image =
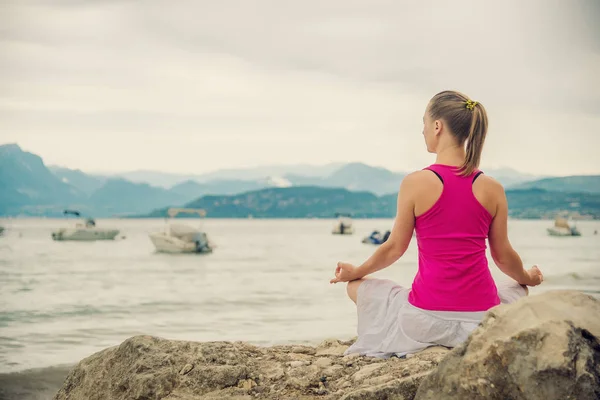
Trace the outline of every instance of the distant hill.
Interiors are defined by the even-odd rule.
[[[578,176],[556,177],[537,180],[518,184],[511,187],[511,189],[542,189],[550,191],[567,192],[577,192],[600,193],[600,175],[582,175]]]
[[[202,175],[169,173],[157,171],[139,170],[140,171],[135,171],[111,174],[106,174],[111,178],[118,178],[127,180],[136,183],[145,183],[152,186],[161,187],[166,189],[181,183],[189,181],[194,181],[199,182],[203,180]]]
[[[349,163],[335,172],[326,179],[326,185],[337,186],[343,187],[350,190],[361,190],[370,191],[380,195],[385,194],[393,193],[398,191],[400,184],[405,175],[404,173],[395,173],[380,167],[374,167],[359,163]]]
[[[350,213],[356,218],[381,217],[388,217],[393,210],[396,204],[387,204],[388,209],[384,207],[380,198],[370,192],[353,192],[340,188],[309,187],[270,188],[231,196],[206,196],[185,205],[185,207],[206,209],[208,217],[219,218],[245,218],[249,216],[260,218],[333,218],[336,212]],[[166,217],[166,208],[153,212],[145,217]]]
[[[500,182],[503,186],[507,187],[511,187],[520,183],[532,181],[544,178],[547,176],[542,176],[524,173],[510,168],[482,168],[485,174],[492,177]]]
[[[175,205],[181,205],[185,201],[183,197],[177,194],[162,188],[156,187],[141,183],[135,183],[122,179],[109,179],[105,184],[90,196],[88,203],[97,214],[106,215],[118,215],[136,213],[140,210],[150,210],[170,204]]]
[[[80,170],[75,170],[62,167],[50,166],[49,170],[64,183],[71,185],[75,187],[87,195],[90,195],[103,186],[107,179],[106,177],[87,174]]]
[[[7,215],[18,214],[23,206],[34,206],[39,204],[52,205],[77,203],[84,199],[85,195],[73,186],[63,182],[50,171],[39,156],[24,151],[16,144],[0,145],[0,215]]]
[[[205,209],[209,218],[245,218],[249,216],[260,218],[333,218],[336,212],[347,212],[358,218],[393,218],[396,211],[396,195],[392,194],[381,196],[377,196],[369,192],[355,192],[340,188],[306,187],[275,188],[266,189],[230,196],[204,196],[184,206]],[[600,218],[600,194],[551,192],[538,189],[525,189],[523,190],[507,190],[510,216],[517,218],[554,218],[558,213],[567,212]],[[162,208],[142,217],[165,217],[167,208]]]
[[[321,166],[301,165],[253,167],[255,168],[221,170],[205,174],[191,175],[166,173],[155,171],[136,171],[113,175],[137,183],[144,183],[169,189],[189,198],[201,196],[207,194],[222,195],[235,194],[276,186],[314,186],[344,188],[354,191],[369,191],[379,195],[397,192],[401,181],[406,174],[402,172],[394,172],[384,168],[371,166],[363,163],[352,162],[344,164],[334,163]],[[55,172],[60,178],[72,184],[88,194],[98,186],[98,181],[107,177],[88,175],[89,180],[81,171],[56,168]],[[512,185],[540,178],[533,175],[521,173],[509,168],[485,169],[486,174],[492,176],[508,187]]]
[[[85,213],[101,217],[115,215],[148,212],[156,208],[172,204],[182,204],[198,196],[185,197],[161,188],[156,188],[146,184],[137,184],[123,180],[107,179],[86,174],[81,171],[57,167],[48,168],[39,156],[23,151],[17,144],[0,145],[0,215],[61,216],[63,209],[77,209]]]
[[[344,165],[340,163],[332,163],[325,165],[317,165],[317,166],[305,164],[291,165],[278,165],[219,170],[212,172],[201,174],[181,174],[144,170],[119,173],[114,175],[114,177],[120,177],[134,182],[145,183],[166,188],[188,181],[193,181],[201,183],[205,183],[213,181],[223,181],[227,182],[242,181],[260,181],[273,176],[283,176],[288,174],[305,176],[310,177],[324,177],[329,175]]]
[[[39,156],[24,151],[16,144],[0,145],[0,215],[58,216],[64,208],[75,208],[98,217],[121,215],[146,215],[152,211],[188,204],[209,209],[211,216],[234,217],[252,215],[256,217],[326,217],[342,211],[351,211],[358,217],[393,216],[397,191],[404,174],[360,163],[334,164],[318,167],[304,166],[251,168],[247,175],[241,170],[228,170],[202,175],[221,178],[200,182],[190,179],[166,188],[119,178],[101,176],[61,167],[47,167]],[[524,218],[546,217],[565,209],[595,216],[600,176],[575,176],[560,178],[548,178],[515,185],[507,194],[511,203],[511,215]],[[485,171],[489,175],[513,181],[532,177],[509,169]],[[281,173],[285,171],[306,171],[317,175],[281,174],[261,175],[270,172]],[[253,176],[257,179],[226,179],[230,174],[245,176]],[[164,174],[165,178],[179,179],[180,175]]]
[[[211,181],[204,183],[199,183],[192,180],[188,180],[172,187],[170,191],[179,195],[189,201],[208,194],[221,194],[225,195],[236,194],[243,192],[260,189],[269,186],[268,182],[233,180],[225,180]]]
[[[538,219],[538,218],[549,219],[555,218],[557,214],[564,212],[589,216],[600,219],[600,194],[596,193],[574,193],[550,191],[532,188],[534,189],[511,189],[506,191],[509,207],[509,215],[515,218]]]
[[[369,191],[379,195],[387,194],[398,191],[401,181],[406,174],[400,173],[395,173],[384,168],[371,166],[361,163],[350,163],[344,165],[326,177],[310,177],[294,175],[287,175],[284,177],[295,185],[312,185],[316,186],[345,188],[349,190],[360,191]]]

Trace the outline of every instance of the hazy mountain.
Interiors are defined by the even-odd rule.
[[[19,213],[21,206],[69,204],[78,202],[84,198],[84,194],[72,186],[63,182],[50,171],[39,156],[23,151],[17,144],[0,145],[0,193],[0,214],[10,214]]]
[[[180,174],[143,170],[119,173],[113,175],[135,182],[141,182],[163,187],[168,188],[187,181],[195,181],[201,183],[205,183],[211,181],[252,181],[263,180],[271,176],[283,176],[289,174],[298,174],[303,176],[318,177],[324,177],[329,175],[342,166],[340,162],[320,166],[308,165],[278,165],[219,170],[203,174]]]
[[[519,184],[512,187],[514,189],[542,189],[550,191],[569,192],[577,192],[600,193],[600,175],[583,175],[579,176],[557,177],[543,179]]]
[[[172,187],[170,191],[179,195],[186,199],[186,201],[190,201],[204,195],[224,195],[237,194],[243,192],[260,189],[270,186],[268,181],[261,182],[257,181],[229,180],[223,180],[200,183],[192,180],[188,180]]]
[[[285,177],[295,185],[311,185],[327,187],[342,187],[351,190],[367,190],[379,195],[397,193],[402,179],[406,174],[402,172],[394,172],[384,168],[371,166],[361,163],[349,163],[340,167],[330,175],[325,177],[310,177],[295,175],[288,175]],[[537,176],[523,173],[507,168],[502,168],[498,169],[486,169],[484,173],[495,178],[505,186],[508,187],[517,183],[520,183],[540,178]]]
[[[63,182],[73,186],[89,196],[101,187],[103,186],[107,179],[106,177],[87,174],[80,170],[76,169],[76,170],[55,166],[49,166],[50,171]]]
[[[98,215],[122,215],[143,212],[148,212],[154,209],[168,205],[179,206],[185,202],[186,198],[178,194],[162,188],[156,187],[143,183],[136,183],[121,179],[108,179],[105,184],[91,195],[87,203],[95,210]]]
[[[341,186],[350,190],[361,190],[370,191],[379,194],[385,194],[397,192],[401,181],[405,175],[404,173],[396,173],[380,167],[374,167],[359,163],[348,163],[325,179],[325,186]]]
[[[289,174],[316,177],[324,177],[329,175],[341,167],[344,163],[331,163],[324,165],[311,165],[307,164],[287,165],[278,165],[264,166],[235,169],[230,169],[220,170],[202,175],[203,180],[216,180],[231,179],[254,180],[261,180],[273,176],[284,176]]]
[[[181,183],[189,181],[194,181],[198,182],[203,181],[202,175],[169,173],[156,171],[141,170],[139,171],[135,171],[112,174],[107,175],[113,178],[121,178],[136,183],[145,183],[154,186],[165,188],[169,188]]]
[[[222,171],[196,176],[165,188],[118,178],[109,178],[61,167],[47,167],[39,156],[24,151],[16,144],[0,145],[0,215],[60,215],[63,208],[76,208],[97,216],[144,214],[152,210],[189,203],[193,206],[207,208],[214,216],[231,217],[253,215],[257,217],[320,217],[331,216],[338,212],[351,211],[357,216],[393,216],[397,191],[404,174],[360,163],[332,164],[325,166],[276,166]],[[596,214],[598,197],[600,190],[600,176],[578,176],[540,179],[523,183],[534,176],[508,169],[487,169],[486,174],[496,177],[508,187],[521,190],[507,190],[511,215],[528,218],[546,216],[565,210]],[[181,178],[185,175],[155,173],[139,171],[138,178],[163,179],[163,184]],[[231,175],[253,178],[243,179],[224,179]],[[294,173],[299,171],[313,176]],[[520,182],[511,186],[508,182]]]
[[[401,181],[406,174],[393,172],[384,168],[371,166],[361,163],[349,163],[342,166],[326,177],[310,177],[294,175],[287,175],[286,178],[295,185],[310,185],[326,187],[338,187],[358,191],[369,191],[379,195],[397,192]]]
[[[394,172],[384,168],[371,166],[362,163],[354,162],[345,164],[334,163],[321,166],[301,165],[256,167],[245,169],[235,169],[221,170],[205,174],[176,174],[153,171],[135,171],[116,174],[112,177],[118,177],[137,183],[144,183],[165,188],[172,188],[187,195],[195,193],[199,196],[205,194],[233,194],[251,190],[276,186],[316,186],[345,188],[351,190],[364,190],[379,194],[396,193],[405,174],[401,172]],[[520,183],[541,178],[534,175],[521,173],[509,168],[485,169],[486,174],[494,177],[507,187]],[[91,182],[86,182],[85,175],[80,170],[57,170],[57,175],[87,193],[98,184],[98,179],[105,179],[104,177],[91,175]],[[196,182],[204,186],[194,186],[191,182]]]
[[[504,167],[505,168],[482,168],[485,174],[494,178],[507,188],[520,183],[525,182],[546,178],[545,176],[534,175],[520,172],[513,169]]]

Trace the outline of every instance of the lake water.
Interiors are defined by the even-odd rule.
[[[193,341],[242,340],[264,345],[276,343],[316,343],[328,337],[349,338],[355,335],[356,323],[354,306],[345,296],[345,286],[328,284],[338,260],[360,264],[376,249],[360,242],[374,229],[391,229],[392,220],[356,220],[354,236],[330,235],[333,220],[193,220],[185,222],[202,226],[217,246],[213,254],[205,255],[168,255],[155,253],[147,233],[163,229],[163,220],[97,220],[98,226],[121,229],[120,240],[94,243],[56,242],[50,239],[51,230],[73,221],[54,220],[14,219],[0,221],[6,230],[0,241],[0,386],[9,381],[48,380],[60,385],[68,366],[97,351],[120,343],[132,335],[145,334]],[[577,224],[584,236],[561,238],[547,236],[546,229],[553,221],[510,220],[509,225],[511,241],[527,265],[538,264],[545,275],[545,284],[531,290],[532,295],[544,290],[568,288],[581,290],[596,295],[600,294],[600,235],[592,234],[600,229],[600,221],[583,221]],[[417,253],[414,240],[404,257],[392,266],[375,275],[409,286],[416,271]],[[493,276],[501,278],[503,274],[492,264]]]

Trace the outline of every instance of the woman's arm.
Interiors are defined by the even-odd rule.
[[[361,265],[355,269],[355,276],[353,280],[362,278],[366,276],[389,266],[399,259],[406,252],[411,240],[415,222],[414,209],[415,187],[417,178],[414,173],[405,177],[401,184],[397,199],[397,211],[393,228],[387,241],[380,245],[373,255]]]
[[[496,182],[493,182],[494,187],[493,189],[497,199],[497,204],[496,213],[492,221],[488,237],[489,241],[491,254],[495,263],[501,271],[522,285],[534,286],[540,284],[543,279],[541,273],[537,267],[533,267],[530,271],[524,269],[522,260],[518,254],[513,248],[508,237],[508,205],[506,196],[503,186]]]

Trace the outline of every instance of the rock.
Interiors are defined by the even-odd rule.
[[[311,363],[308,361],[291,361],[287,363],[288,366],[292,368],[295,368],[308,365]]]
[[[316,356],[343,356],[349,345],[342,342],[338,340],[332,339],[328,339],[323,342],[317,347],[316,352]]]
[[[327,394],[328,392],[323,383],[319,383],[319,387],[315,390],[315,393],[318,395],[322,395],[320,396]]]
[[[193,365],[191,364],[186,364],[181,370],[179,373],[181,375],[185,375],[190,372],[193,369]]]
[[[408,393],[406,399],[411,399],[416,391],[416,383],[422,374],[427,374],[437,365],[448,351],[444,348],[437,352],[428,350],[418,354],[411,360],[385,360],[352,356],[353,366],[347,367],[338,355],[348,347],[349,343],[335,340],[326,341],[318,347],[278,346],[267,348],[253,346],[242,342],[210,342],[206,343],[174,341],[148,336],[135,336],[119,345],[99,352],[83,360],[72,370],[54,400],[114,400],[137,399],[151,400],[274,399],[311,399],[338,400],[346,395],[348,399],[386,399],[399,398],[393,393]],[[338,354],[327,356],[316,355],[329,352]],[[295,356],[302,356],[308,359],[297,360]],[[410,376],[404,376],[406,371],[411,371]]]
[[[255,381],[251,379],[245,379],[247,380],[243,380],[239,381],[238,385],[238,388],[243,388],[241,389],[249,390],[253,388],[257,385]]]
[[[294,346],[291,348],[291,352],[294,353],[303,354],[314,355],[316,351],[314,347],[306,346]]]
[[[323,370],[323,375],[326,377],[337,377],[339,373],[340,374],[343,369],[344,371],[344,367],[340,365],[334,365],[332,366],[327,368]]]
[[[524,298],[513,304],[498,306],[489,311],[483,321],[466,342],[453,350],[440,364],[437,370],[424,379],[416,395],[415,400],[445,399],[536,400],[561,400],[565,399],[590,400],[600,400],[600,301],[590,296],[574,291],[554,291]]]
[[[343,362],[345,366],[352,366],[360,356],[359,354],[355,353],[351,354],[350,354],[343,357]]]
[[[353,375],[352,379],[356,382],[357,381],[361,381],[370,376],[376,371],[384,367],[384,364],[368,364],[370,365],[366,365]]]
[[[451,351],[441,347],[431,347],[409,358],[384,360],[352,355],[341,357],[351,342],[328,340],[316,347],[304,346],[275,346],[268,348],[254,346],[241,342],[211,342],[205,343],[174,341],[148,336],[131,337],[120,345],[99,352],[83,360],[72,370],[54,400],[142,399],[146,400],[277,399],[371,400],[388,399],[422,400],[437,399],[534,399],[600,399],[600,301],[577,292],[560,291],[525,298],[512,305],[497,307],[489,311],[481,325],[464,344]]]
[[[314,360],[314,365],[315,365],[320,368],[326,368],[332,365],[333,361],[330,358],[320,357],[315,361]]]
[[[289,353],[288,355],[291,360],[307,362],[310,363],[310,362],[314,357],[310,355],[306,354],[298,353]]]
[[[422,380],[429,372],[424,373],[419,373],[407,378],[399,379],[395,379],[389,382],[375,386],[367,385],[367,386],[351,392],[342,397],[342,400],[375,400],[384,399],[405,400],[413,399],[419,385]]]

